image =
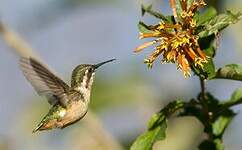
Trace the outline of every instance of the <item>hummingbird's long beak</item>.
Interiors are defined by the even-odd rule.
[[[110,59],[112,60],[108,60],[94,65],[95,70],[96,69],[105,64],[113,61],[117,59]]]

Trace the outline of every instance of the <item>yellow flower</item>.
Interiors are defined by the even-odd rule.
[[[135,49],[135,52],[139,52],[148,47],[155,44],[155,49],[149,57],[143,61],[149,66],[147,67],[152,67],[155,60],[161,55],[163,56],[162,62],[173,63],[177,63],[177,68],[182,70],[185,77],[191,76],[191,65],[193,64],[197,67],[203,68],[204,64],[208,62],[208,58],[204,52],[200,48],[198,41],[198,37],[195,33],[196,22],[193,18],[195,13],[197,9],[205,5],[204,0],[199,0],[198,2],[194,1],[188,9],[186,0],[181,0],[182,9],[182,13],[180,17],[179,22],[174,22],[174,24],[167,23],[161,22],[158,24],[153,26],[149,26],[152,33],[140,33],[139,39],[148,38],[155,38],[153,41],[147,42],[141,45]],[[176,11],[173,12],[177,13]]]

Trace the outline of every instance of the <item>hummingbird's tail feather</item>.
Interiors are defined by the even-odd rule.
[[[41,127],[45,124],[42,122],[39,124],[38,125],[35,129],[34,127],[34,130],[31,132],[34,133],[41,130]]]
[[[42,120],[38,125],[32,132],[33,133],[37,132],[38,131],[46,130],[50,130],[54,128],[61,128],[58,126],[60,126],[57,121],[56,119],[46,120],[46,118]]]
[[[32,133],[35,133],[40,129],[36,128],[33,130],[32,129]]]

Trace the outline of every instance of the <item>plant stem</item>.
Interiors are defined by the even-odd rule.
[[[204,79],[200,77],[199,79],[200,79],[201,92],[200,95],[199,100],[202,106],[203,111],[205,116],[206,116],[207,119],[206,120],[208,121],[204,122],[204,125],[208,127],[208,129],[211,125],[211,121],[210,123],[211,119],[210,112],[209,112],[207,100],[206,96],[205,87],[205,81]],[[210,140],[213,140],[213,134],[212,132],[210,133],[211,132],[207,133]]]
[[[200,100],[203,101],[205,100],[206,99],[205,88],[205,83],[204,78],[203,80],[200,76],[200,80],[201,92],[201,96]],[[203,102],[203,103],[204,103],[205,102]]]
[[[205,115],[209,117],[209,112],[207,103],[206,98],[205,87],[205,83],[204,79],[200,77],[199,79],[200,79],[201,92],[199,98],[199,100],[201,104],[204,111]]]

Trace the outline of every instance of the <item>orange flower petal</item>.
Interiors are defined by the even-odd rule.
[[[159,33],[155,32],[153,33],[140,33],[139,38],[140,39],[154,37],[159,37]]]
[[[156,41],[152,41],[144,43],[143,44],[135,48],[134,52],[136,53],[142,51],[143,49],[148,47],[158,42]]]
[[[177,17],[176,4],[175,0],[170,0],[170,5],[173,11],[173,14],[176,19]]]

